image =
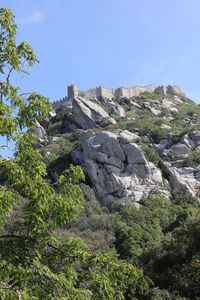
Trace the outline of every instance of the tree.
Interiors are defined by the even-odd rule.
[[[16,143],[17,150],[14,158],[7,160],[0,159],[0,226],[1,231],[0,240],[0,298],[6,299],[133,299],[138,295],[141,297],[148,292],[148,284],[142,272],[131,265],[118,260],[117,256],[111,253],[89,254],[82,240],[78,238],[69,238],[64,241],[58,237],[57,228],[72,221],[80,212],[84,204],[83,194],[78,182],[85,180],[81,168],[72,166],[59,177],[56,190],[46,179],[46,168],[42,157],[37,149],[37,138],[29,132],[25,132],[25,129],[30,129],[34,126],[36,121],[41,121],[48,113],[50,106],[48,99],[38,93],[24,94],[19,87],[14,87],[10,82],[12,73],[27,74],[27,68],[33,66],[38,61],[32,49],[28,43],[24,42],[18,45],[15,40],[17,29],[12,12],[5,8],[0,8],[0,15],[0,135],[5,136]],[[14,222],[16,207],[20,209],[20,217]]]
[[[15,38],[17,30],[17,27],[14,21],[14,16],[10,10],[3,8],[0,11],[0,71],[1,75],[0,82],[0,101],[1,105],[0,110],[0,123],[1,121],[0,133],[3,137],[6,135],[8,139],[17,139],[20,130],[26,127],[31,127],[35,125],[36,120],[41,121],[48,113],[50,106],[48,99],[38,93],[20,93],[20,88],[11,85],[10,80],[13,72],[17,72],[19,74],[28,74],[28,68],[32,67],[34,64],[39,62],[36,57],[32,49],[28,43],[23,42],[18,45],[17,46]]]

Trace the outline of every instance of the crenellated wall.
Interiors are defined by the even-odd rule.
[[[156,90],[155,89],[152,85],[150,85],[142,87],[138,86],[127,88],[122,87],[117,89],[116,91],[115,89],[115,96],[118,97],[126,97],[128,98],[140,95],[142,93],[147,92],[152,93]]]
[[[67,107],[71,105],[72,105],[72,101],[67,98],[69,97],[65,97],[60,100],[54,101],[52,104],[52,105],[55,110],[60,108],[63,107]]]
[[[116,89],[112,89],[101,86],[96,88],[90,89],[85,92],[84,91],[84,96],[91,99],[92,98],[97,98],[102,97],[106,98],[111,99],[115,97],[130,97],[137,96],[142,93],[145,92],[153,93],[155,89],[152,85],[147,85],[149,86],[140,87],[138,86],[126,88],[125,87],[121,87]]]
[[[88,91],[82,92],[75,84],[71,84],[73,85],[68,86],[68,96],[60,100],[53,103],[53,109],[57,109],[61,107],[67,107],[72,105],[72,100],[77,96],[81,95],[87,98],[92,99],[97,98],[97,99],[102,97],[105,98],[109,99],[116,98],[123,98],[127,97],[128,98],[135,97],[141,94],[142,93],[147,92],[152,93],[159,90],[165,93],[172,94],[172,95],[179,94],[184,95],[181,91],[179,87],[177,86],[168,85],[167,87],[161,86],[160,86],[156,88],[152,85],[142,86],[127,87],[122,87],[115,89],[108,88],[101,86],[94,88],[86,90]]]

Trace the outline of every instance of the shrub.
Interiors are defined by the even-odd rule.
[[[150,147],[149,143],[145,143],[143,138],[143,141],[140,142],[140,145],[147,159],[152,162],[157,166],[159,165],[160,158],[157,152],[155,152],[155,150],[151,147]]]

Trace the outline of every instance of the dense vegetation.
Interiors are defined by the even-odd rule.
[[[117,254],[112,251],[102,252],[89,252],[82,239],[70,237],[63,239],[58,235],[58,228],[71,223],[79,214],[83,208],[84,202],[83,194],[79,184],[84,178],[82,170],[78,167],[70,166],[58,179],[56,185],[51,185],[46,177],[46,166],[40,153],[36,148],[37,140],[30,131],[25,133],[23,129],[30,129],[34,126],[36,121],[42,121],[47,115],[50,108],[49,100],[37,93],[24,94],[19,87],[14,87],[10,82],[12,72],[23,73],[28,73],[24,66],[31,66],[38,61],[32,49],[28,43],[23,42],[17,45],[15,40],[17,29],[12,12],[4,8],[0,8],[0,24],[1,28],[0,37],[0,71],[1,75],[0,88],[0,136],[6,136],[8,140],[14,140],[16,144],[16,151],[15,158],[8,160],[0,159],[0,176],[1,180],[0,191],[0,223],[1,227],[0,244],[0,298],[7,299],[129,299],[145,295],[148,291],[148,281],[140,270],[125,261],[119,260]]]
[[[36,121],[42,121],[51,109],[48,99],[37,93],[23,94],[19,87],[13,87],[10,82],[11,72],[28,73],[23,67],[25,63],[31,66],[38,61],[28,43],[16,44],[15,38],[17,29],[12,12],[2,7],[0,11],[0,74],[0,134],[16,142],[15,158],[8,160],[0,159],[0,299],[60,299],[125,300],[138,299],[145,300],[200,299],[200,206],[198,201],[189,194],[175,191],[168,197],[161,193],[153,193],[148,197],[140,199],[140,209],[132,205],[125,205],[116,201],[106,208],[102,208],[96,198],[80,167],[70,165],[70,153],[76,145],[80,130],[72,133],[66,131],[68,110],[61,110],[53,120],[49,133],[50,139],[41,150],[37,148],[38,141],[29,131],[25,133],[24,128],[32,129]],[[162,116],[170,113],[163,110],[161,116],[152,116],[148,110],[131,109],[124,105],[129,120],[119,120],[118,125],[109,126],[109,131],[118,128],[131,129],[137,127],[141,136],[140,144],[146,156],[158,166],[160,166],[160,158],[151,145],[159,142],[164,138],[179,140],[182,134],[199,128],[198,123],[185,126],[185,120],[192,117],[200,116],[200,107],[183,96],[178,112],[168,115],[173,118],[170,123],[166,119],[165,124],[172,127],[171,133],[159,127],[163,122]],[[159,101],[164,96],[159,89],[155,94],[145,94],[135,97],[134,101],[139,104],[155,98]],[[198,148],[188,156],[185,165],[193,167],[200,163]],[[59,176],[57,180],[49,176],[53,169]]]

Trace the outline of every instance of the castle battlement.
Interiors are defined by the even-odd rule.
[[[52,105],[55,110],[61,107],[70,106],[66,104],[70,101],[68,101],[68,97],[63,97],[62,99],[54,101],[52,104]]]
[[[170,85],[166,87],[162,86],[160,86],[156,88],[152,85],[141,86],[125,87],[120,87],[115,89],[102,86],[94,87],[96,88],[91,88],[85,91],[81,91],[75,84],[71,84],[73,85],[68,86],[68,96],[63,98],[60,100],[54,102],[53,105],[53,109],[57,109],[61,107],[68,107],[72,105],[72,100],[77,96],[82,95],[87,98],[92,99],[97,98],[105,98],[109,99],[116,98],[127,98],[136,97],[145,92],[152,93],[153,93],[157,90],[161,90],[164,93],[173,94],[171,95],[178,94],[183,94],[178,86]]]
[[[89,89],[82,93],[88,98],[97,98],[101,97],[111,99],[117,97],[130,97],[137,96],[141,93],[146,92],[154,92],[155,88],[151,85],[149,85],[142,87],[138,86],[130,87],[120,87],[115,89],[111,88],[103,87],[105,86],[100,86],[95,88]]]

